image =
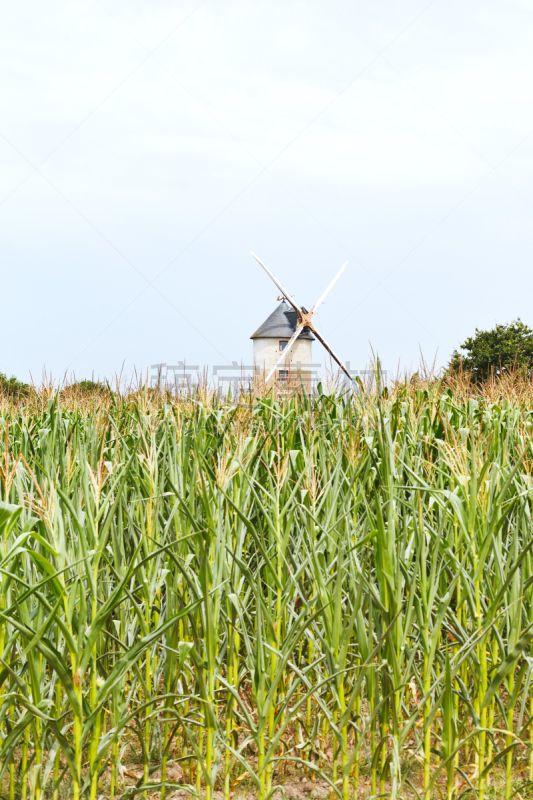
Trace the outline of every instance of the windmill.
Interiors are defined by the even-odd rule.
[[[268,338],[274,341],[289,331],[293,335],[289,338],[279,340],[279,349],[280,355],[268,372],[265,379],[267,383],[282,364],[287,363],[288,354],[297,342],[307,338],[309,343],[308,348],[310,362],[311,344],[314,335],[321,343],[329,354],[351,381],[351,375],[341,361],[314,326],[312,320],[318,309],[347,266],[346,261],[337,274],[314,305],[309,312],[305,307],[300,306],[269,269],[253,252],[252,255],[269,276],[282,294],[283,300],[282,304],[266,321],[251,338],[254,339],[254,356],[255,354],[255,340]],[[286,313],[284,299],[291,306],[294,313]],[[284,318],[293,324],[288,326]],[[285,326],[280,329],[280,324]]]

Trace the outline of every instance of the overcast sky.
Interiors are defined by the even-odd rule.
[[[241,0],[86,0],[3,3],[0,57],[0,225],[2,248],[2,335],[0,370],[39,381],[44,365],[55,377],[74,372],[79,378],[145,370],[157,362],[219,365],[235,360],[251,363],[251,335],[276,305],[277,290],[249,254],[256,251],[302,304],[310,307],[345,260],[349,266],[321,310],[318,324],[336,351],[355,368],[364,368],[374,350],[388,370],[416,368],[421,355],[440,366],[472,331],[520,317],[533,327],[532,213],[533,199],[533,5],[527,0],[365,0],[270,0],[260,3]]]

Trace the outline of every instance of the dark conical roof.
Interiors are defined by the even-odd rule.
[[[252,339],[261,338],[271,338],[290,339],[293,335],[297,326],[297,313],[284,299],[279,305],[265,321],[250,338]],[[315,341],[308,327],[305,327],[298,338],[306,339]]]

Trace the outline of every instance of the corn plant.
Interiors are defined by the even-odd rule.
[[[0,778],[5,797],[29,799],[167,796],[178,787],[207,800],[220,790],[226,799],[251,792],[262,800],[273,798],[294,775],[323,783],[332,797],[438,798],[529,796],[533,782],[533,416],[530,387],[503,382],[481,389],[432,381],[351,393],[286,394],[260,393],[222,398],[204,388],[176,397],[142,389],[128,393],[31,392],[22,402],[0,397]]]

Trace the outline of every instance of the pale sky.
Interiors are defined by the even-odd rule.
[[[440,366],[472,331],[520,317],[533,327],[532,289],[533,123],[533,5],[525,0],[366,0],[271,0],[261,3],[238,0],[104,0],[96,2],[22,0],[3,4],[1,37],[0,208],[4,299],[0,371],[39,381],[44,366],[55,377],[74,372],[78,378],[145,371],[155,362],[219,365],[235,360],[251,363],[251,335],[275,306],[278,292],[249,253],[255,251],[303,305],[310,307],[346,259],[349,265],[319,313],[320,329],[342,359],[363,370],[374,350],[387,370],[417,368],[421,355]],[[317,342],[314,360],[325,361]]]

